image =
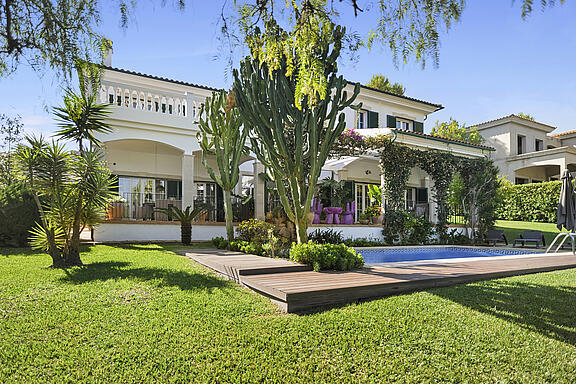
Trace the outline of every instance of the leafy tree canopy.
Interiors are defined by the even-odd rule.
[[[535,118],[531,115],[520,112],[516,114],[519,117],[533,121],[535,121]]]
[[[437,121],[435,125],[432,129],[431,134],[451,139],[459,140],[468,142],[476,144],[481,144],[485,141],[479,132],[476,127],[467,127],[462,122],[462,124],[452,118],[451,117],[449,122],[441,122]]]
[[[381,74],[377,74],[372,76],[372,78],[369,83],[366,84],[366,86],[399,95],[404,95],[406,89],[403,85],[397,82],[393,83],[385,76]]]

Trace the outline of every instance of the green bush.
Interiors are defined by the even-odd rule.
[[[20,183],[14,183],[9,186],[0,186],[0,247],[22,247],[27,245],[30,230],[36,221],[39,221],[39,216],[37,208],[33,198],[26,187]]]
[[[274,225],[260,220],[254,219],[250,219],[240,223],[237,228],[237,238],[242,241],[251,242],[259,246],[261,246],[269,241],[269,230],[275,230]]]
[[[344,243],[344,239],[341,231],[336,231],[332,229],[320,230],[322,229],[317,229],[308,236],[309,241],[321,244],[339,244]]]
[[[299,244],[293,244],[290,250],[290,259],[294,261],[312,266],[315,271],[324,270],[348,270],[364,266],[364,261],[361,255],[354,249],[343,244],[319,244],[312,242]]]
[[[518,185],[505,185],[500,188],[500,203],[497,207],[496,212],[496,216],[502,220],[541,222],[555,223],[557,218],[557,209],[561,186],[561,181],[548,182]]]
[[[219,249],[224,249],[228,247],[228,241],[222,237],[216,237],[211,239],[211,241],[214,246]]]

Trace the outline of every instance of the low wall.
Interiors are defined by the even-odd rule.
[[[181,241],[180,223],[105,223],[98,226],[94,232],[94,240],[97,242],[120,242],[133,241],[137,242],[152,241]],[[208,241],[215,237],[219,236],[226,237],[226,229],[224,225],[192,225],[192,241]]]
[[[180,227],[179,223],[166,222],[157,223],[143,222],[131,222],[127,223],[104,223],[98,226],[94,232],[94,240],[97,242],[128,242],[132,241],[136,242],[157,241],[180,241]],[[343,237],[346,239],[364,238],[383,242],[382,227],[376,226],[354,225],[314,225],[308,228],[308,235],[318,229],[322,230],[331,229],[338,232],[342,232]],[[215,237],[226,237],[226,230],[224,224],[197,224],[192,226],[192,241],[208,241]],[[464,232],[464,228],[457,228],[457,232]]]

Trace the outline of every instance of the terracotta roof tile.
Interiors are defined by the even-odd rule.
[[[408,131],[396,128],[391,128],[391,130],[401,133],[416,136],[420,136],[428,138],[434,139],[451,142],[467,146],[476,147],[482,149],[493,151],[495,150],[493,147],[472,143],[466,141],[448,138],[436,135],[421,133],[420,132]]]

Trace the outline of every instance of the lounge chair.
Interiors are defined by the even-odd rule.
[[[526,230],[522,234],[518,234],[518,238],[514,240],[513,246],[516,246],[517,243],[522,244],[522,248],[527,243],[535,243],[536,248],[540,248],[540,244],[546,247],[545,239],[543,233],[540,231],[530,230]]]
[[[488,243],[492,243],[494,247],[496,246],[497,242],[504,242],[506,246],[507,244],[508,246],[508,241],[504,233],[504,230],[489,230],[483,237],[484,242]]]

